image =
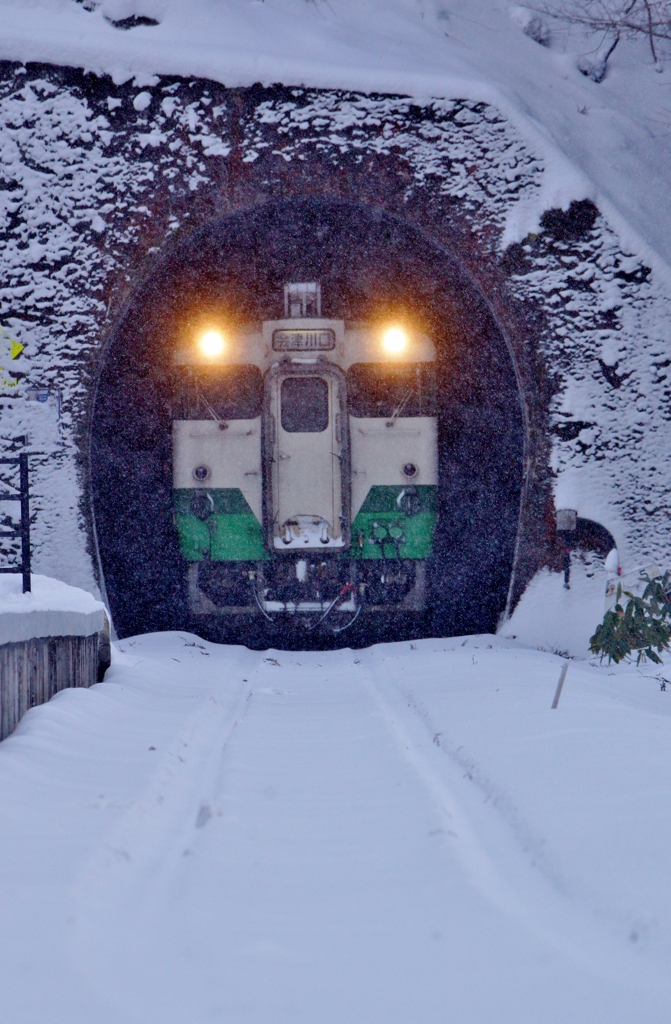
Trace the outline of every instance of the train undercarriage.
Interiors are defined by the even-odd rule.
[[[321,626],[335,632],[342,632],[357,621],[362,612],[379,616],[393,610],[411,612],[423,612],[426,602],[426,564],[423,560],[383,558],[373,563],[339,558],[304,559],[269,562],[232,563],[205,561],[190,564],[188,571],[189,606],[194,614],[232,618],[259,613],[269,621],[292,619],[308,631]]]

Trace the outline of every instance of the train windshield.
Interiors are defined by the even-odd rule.
[[[404,364],[400,365],[358,363],[349,368],[347,375],[347,390],[350,416],[365,418],[430,417],[436,416],[436,384],[435,367],[433,363]]]
[[[184,418],[191,419],[214,419],[227,420],[254,419],[261,415],[263,396],[263,381],[260,368],[250,365],[224,367],[215,373],[211,370],[193,375],[186,387]]]

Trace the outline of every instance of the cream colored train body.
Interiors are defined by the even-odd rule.
[[[434,343],[423,334],[382,325],[353,324],[322,317],[319,285],[302,283],[285,286],[285,317],[236,332],[210,333],[185,345],[175,356],[181,396],[173,422],[173,474],[175,522],[188,579],[189,604],[192,615],[256,615],[271,619],[292,616],[309,628],[345,629],[361,611],[423,611],[426,601],[426,565],[432,551],[436,526],[437,444]]]

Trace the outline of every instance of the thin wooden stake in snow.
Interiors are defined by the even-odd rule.
[[[550,709],[557,709],[565,679],[569,665],[567,660],[562,667],[554,698]]]

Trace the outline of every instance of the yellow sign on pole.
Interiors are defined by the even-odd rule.
[[[0,389],[12,389],[18,387],[18,380],[13,377],[11,370],[7,368],[8,364],[17,359],[25,349],[25,345],[13,338],[4,328],[0,327]]]

